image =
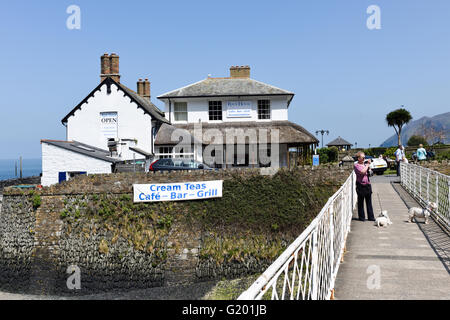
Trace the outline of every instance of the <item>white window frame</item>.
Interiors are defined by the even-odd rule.
[[[223,102],[220,100],[210,100],[212,101],[208,101],[208,121],[211,122],[222,122],[224,117],[223,112]],[[211,112],[215,112],[217,116],[219,113],[219,111],[216,110],[212,111],[210,110],[211,106],[211,102],[216,108],[219,104],[220,103],[220,119],[211,119]]]
[[[190,158],[195,159],[193,147],[185,146],[159,146],[157,150],[159,151],[155,153],[155,157],[159,159],[164,158]],[[192,150],[187,150],[190,149]]]
[[[257,119],[260,120],[271,120],[271,100],[269,99],[258,99],[257,102]],[[263,103],[268,102],[266,106],[265,104],[265,107],[268,107],[268,111],[265,110],[265,111],[261,113],[261,114],[268,115],[268,118],[262,118],[260,117],[260,102]]]
[[[186,102],[182,102],[182,101],[180,102],[174,102],[174,112],[173,110],[174,116],[174,122],[187,122],[188,120],[188,103]],[[184,104],[186,109],[184,110],[186,111],[178,111],[176,106],[181,107],[179,106],[183,104]],[[185,112],[185,119],[181,120],[177,119],[177,115],[184,114]]]

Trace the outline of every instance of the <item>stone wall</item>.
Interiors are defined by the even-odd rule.
[[[185,218],[191,214],[190,210],[198,210],[198,218],[205,209],[200,205],[205,201],[213,208],[227,199],[227,188],[224,181],[224,198],[210,200],[136,204],[132,202],[132,184],[214,180],[222,179],[229,184],[244,184],[248,181],[255,181],[255,187],[270,181],[278,176],[261,176],[259,169],[249,170],[199,171],[163,173],[123,173],[117,174],[80,176],[61,184],[31,191],[9,188],[4,189],[3,207],[0,217],[0,288],[12,291],[19,291],[38,294],[84,294],[118,289],[122,290],[177,285],[215,279],[232,278],[263,272],[292,239],[287,241],[268,239],[264,230],[253,230],[248,239],[255,235],[261,242],[254,245],[245,256],[232,259],[224,259],[222,250],[231,250],[234,233],[226,233],[227,222],[215,223],[215,227],[205,228],[204,224],[191,223]],[[327,192],[309,215],[317,214],[327,199],[347,178],[351,171],[329,166],[322,166],[318,168],[303,167],[295,171],[280,170],[277,182],[294,174],[310,186],[319,185]],[[81,273],[81,290],[69,290],[66,285],[67,269],[71,265],[79,266]],[[274,252],[270,254],[254,254],[262,244]],[[242,236],[235,241],[243,241],[246,236]]]

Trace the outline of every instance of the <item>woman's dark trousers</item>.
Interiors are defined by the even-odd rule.
[[[358,215],[360,220],[365,220],[364,207],[364,199],[366,203],[366,205],[367,215],[369,220],[375,220],[373,212],[371,197],[371,193],[367,195],[358,195]]]
[[[358,214],[359,220],[365,220],[364,207],[364,200],[366,203],[366,208],[367,212],[368,220],[375,220],[373,210],[371,198],[372,194],[371,185],[363,187],[357,186],[357,194]]]

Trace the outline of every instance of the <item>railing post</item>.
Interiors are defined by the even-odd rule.
[[[422,167],[419,167],[419,198],[423,197],[422,196]]]
[[[318,300],[318,287],[319,283],[318,278],[318,237],[317,232],[318,234],[318,228],[316,228],[316,229],[313,233],[312,237],[313,243],[312,253],[311,276],[311,284],[312,288],[311,299],[314,300]]]
[[[334,275],[334,257],[335,259],[334,250],[334,223],[333,219],[334,209],[334,201],[332,201],[330,205],[329,212],[330,218],[329,223],[330,233],[329,231],[330,243],[329,255],[330,263],[330,272],[327,277]],[[326,279],[330,282],[332,280],[330,279]],[[331,290],[334,288],[328,288]]]
[[[427,202],[431,201],[430,200],[429,193],[429,186],[430,178],[429,180],[430,176],[430,172],[431,171],[427,170]]]
[[[436,174],[436,199],[437,211],[439,207],[439,176],[440,175]]]

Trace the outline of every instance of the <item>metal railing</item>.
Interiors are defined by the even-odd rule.
[[[450,176],[438,172],[418,165],[406,163],[401,163],[400,168],[401,184],[421,205],[426,206],[428,202],[435,202],[437,205],[437,209],[431,212],[434,219],[448,230],[450,231],[450,191]]]
[[[318,299],[322,300],[331,298],[337,273],[344,251],[347,235],[349,231],[353,213],[357,200],[355,185],[356,178],[353,171],[346,181],[336,193],[331,197],[315,219],[311,223],[301,234],[249,288],[239,296],[238,300],[257,300],[264,299],[281,300],[288,299],[295,300]]]

